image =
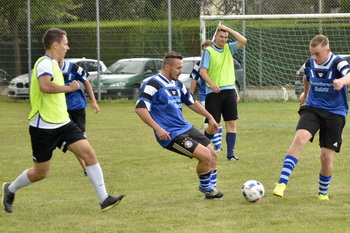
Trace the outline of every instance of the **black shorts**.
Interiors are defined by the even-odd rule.
[[[304,129],[308,131],[312,134],[312,138],[309,140],[312,142],[315,135],[319,129],[319,143],[320,147],[323,147],[335,150],[335,151],[339,153],[342,142],[342,134],[344,126],[346,121],[345,117],[340,115],[334,114],[324,110],[317,109],[313,107],[309,106],[302,106],[298,112],[300,116],[298,124],[296,129]]]
[[[61,127],[56,129],[42,129],[30,126],[29,129],[31,140],[33,156],[33,160],[37,162],[44,162],[48,161],[52,158],[52,154],[56,147],[60,148],[63,152],[67,152],[67,146],[77,141],[81,140],[86,139],[82,131],[72,122],[71,122]]]
[[[83,109],[79,109],[70,111],[68,111],[70,119],[85,133],[86,131],[86,126],[85,128],[86,122],[86,112],[84,107]]]
[[[174,152],[187,156],[191,158],[194,151],[198,145],[199,144],[201,144],[206,147],[210,144],[210,140],[198,130],[194,128],[192,128],[186,132],[174,138],[171,142],[166,148],[167,149]]]
[[[224,121],[238,120],[237,98],[237,94],[235,89],[231,89],[229,90],[225,90],[221,91],[218,93],[211,93],[207,95],[206,94],[205,106],[206,110],[211,114],[218,123],[221,122],[221,114],[223,117]],[[208,119],[206,119],[205,123],[208,123]]]

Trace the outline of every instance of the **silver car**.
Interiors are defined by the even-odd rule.
[[[29,82],[28,73],[26,73],[18,76],[12,79],[8,87],[8,96],[12,98],[22,98],[24,99],[29,98]],[[98,72],[97,71],[97,64],[98,66],[97,60],[93,59],[81,58],[68,58],[64,60],[67,61],[75,63],[83,68],[89,72],[88,80],[90,80],[96,77]],[[107,68],[105,64],[101,61],[100,62],[100,68],[102,72],[106,70]],[[81,83],[81,88],[85,87]]]

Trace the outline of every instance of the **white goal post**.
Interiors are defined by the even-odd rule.
[[[350,13],[335,13],[333,14],[291,14],[269,15],[204,15],[200,16],[200,36],[202,44],[205,40],[212,38],[219,22],[228,26],[239,32],[248,39],[248,43],[236,58],[243,66],[244,74],[244,83],[240,85],[241,93],[245,100],[252,99],[284,99],[297,98],[294,92],[295,73],[309,56],[308,46],[311,38],[318,34],[325,34],[330,40],[331,51],[337,54],[350,54]],[[234,41],[235,39],[230,37],[228,41]]]

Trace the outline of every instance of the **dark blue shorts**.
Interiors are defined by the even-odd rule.
[[[56,147],[60,148],[63,152],[67,152],[67,146],[71,144],[80,140],[86,139],[82,131],[71,121],[71,122],[59,128],[55,129],[42,129],[30,126],[29,129],[31,140],[33,156],[33,160],[37,162],[44,162],[48,161],[52,158],[52,154]]]

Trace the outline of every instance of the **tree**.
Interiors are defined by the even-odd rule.
[[[20,43],[19,35],[27,31],[27,0],[0,0],[0,14],[1,19],[0,30],[11,35],[12,37],[15,68],[15,75],[21,74]],[[31,0],[31,15],[32,27],[36,27],[40,26],[44,24],[51,24],[69,20],[76,20],[76,17],[68,13],[68,9],[74,9],[82,6],[73,4],[72,0],[64,0],[56,1],[53,5],[51,1],[41,0]]]

